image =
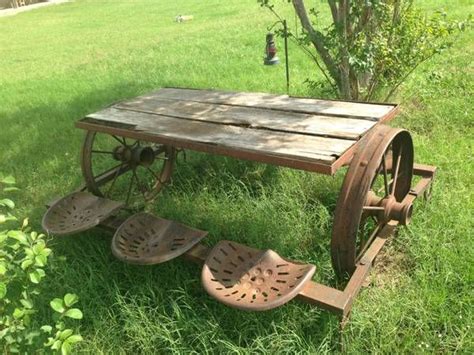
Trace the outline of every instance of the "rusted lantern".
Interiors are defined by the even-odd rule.
[[[264,64],[267,65],[274,65],[279,64],[280,61],[277,55],[277,51],[276,46],[274,41],[274,37],[273,33],[268,33],[266,36],[266,42],[265,53],[266,57],[264,59]]]

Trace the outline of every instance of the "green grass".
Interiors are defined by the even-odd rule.
[[[85,339],[80,350],[90,353],[165,353],[204,352],[313,353],[317,352],[380,353],[474,353],[473,322],[474,249],[472,245],[474,198],[472,191],[474,171],[473,152],[473,37],[471,31],[462,35],[453,49],[419,68],[401,90],[402,115],[392,124],[409,129],[415,139],[416,161],[440,167],[431,203],[417,202],[413,225],[402,229],[383,254],[369,286],[356,301],[350,322],[340,336],[336,316],[297,301],[265,313],[249,313],[227,308],[207,296],[200,285],[200,269],[179,260],[152,267],[131,266],[117,261],[110,252],[110,236],[96,230],[71,237],[50,240],[58,257],[49,271],[45,300],[70,292],[77,292],[85,316],[79,330]],[[0,19],[0,172],[16,175],[22,190],[15,195],[20,215],[29,216],[38,230],[45,203],[51,197],[68,193],[81,182],[79,154],[83,133],[73,127],[76,120],[111,103],[164,86],[211,88],[282,93],[285,89],[284,66],[268,68],[261,65],[266,27],[275,20],[254,1],[174,1],[78,1]],[[191,154],[187,162],[179,162],[172,187],[166,190],[155,205],[155,213],[210,231],[209,244],[225,238],[262,248],[271,247],[286,257],[312,262],[318,267],[314,280],[334,285],[328,250],[334,208],[342,176],[333,178],[218,157]],[[290,46],[292,95],[319,95],[302,84],[307,77],[321,78],[316,69],[296,47]],[[461,19],[474,10],[472,0],[422,0],[419,5],[430,11],[445,6],[452,17]],[[178,25],[172,21],[177,14],[194,14],[194,21]],[[40,316],[47,320],[48,311],[45,307]]]

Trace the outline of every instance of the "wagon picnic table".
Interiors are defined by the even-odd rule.
[[[293,97],[282,95],[174,88],[164,88],[152,93],[117,103],[98,112],[90,114],[76,123],[76,127],[87,131],[80,160],[85,183],[82,188],[52,204],[43,218],[43,226],[48,232],[58,235],[70,234],[98,226],[113,232],[112,249],[114,255],[124,261],[139,264],[158,264],[182,255],[193,261],[204,264],[202,272],[202,285],[210,295],[227,305],[247,310],[267,310],[281,305],[296,297],[334,312],[346,320],[353,302],[386,240],[399,226],[410,223],[415,198],[430,191],[436,168],[431,166],[415,164],[412,139],[408,131],[383,124],[395,117],[399,107],[392,104],[365,103]],[[124,218],[119,212],[154,200],[171,177],[177,153],[185,149],[331,175],[344,167],[348,167],[335,210],[330,251],[335,274],[348,279],[344,290],[339,290],[311,280],[316,266],[285,259],[272,250],[259,250],[230,241],[221,241],[211,249],[200,243],[207,232],[142,212]],[[415,175],[419,181],[412,187]]]

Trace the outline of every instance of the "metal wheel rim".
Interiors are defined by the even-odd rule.
[[[335,211],[331,245],[331,254],[333,267],[337,275],[342,276],[352,274],[364,251],[368,248],[378,232],[388,221],[379,220],[376,224],[376,228],[363,246],[358,244],[358,237],[365,206],[372,187],[383,165],[384,157],[392,145],[393,157],[401,156],[393,194],[397,202],[401,202],[410,191],[413,172],[413,143],[410,135],[406,130],[394,129],[381,124],[361,140],[359,147],[351,162],[343,183]],[[386,166],[386,171],[390,171],[393,177],[396,171],[393,167]]]
[[[105,186],[101,186],[97,181],[104,172],[98,173],[94,172],[93,160],[94,150],[94,145],[97,135],[102,134],[106,136],[110,136],[119,141],[122,140],[128,144],[125,138],[93,131],[87,131],[85,136],[81,156],[81,168],[87,190],[97,196],[107,198],[109,194]],[[171,146],[162,146],[162,152],[165,160],[160,171],[155,173],[153,177],[154,181],[151,188],[141,195],[140,204],[148,203],[153,201],[161,190],[170,180],[174,164],[176,153],[175,148]],[[116,180],[126,175],[132,175],[130,179],[135,180],[129,185],[131,186],[135,184],[139,185],[138,178],[136,174],[136,168],[125,162],[121,162],[117,161],[115,168],[119,168],[114,171],[110,181],[108,181],[108,187],[111,191],[114,187],[109,185],[115,183]],[[130,191],[127,195],[122,197],[126,204],[129,205],[129,197]],[[141,141],[134,140],[136,143]],[[133,186],[129,189],[133,190]]]

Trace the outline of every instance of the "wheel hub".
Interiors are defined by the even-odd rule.
[[[136,166],[140,165],[143,166],[148,167],[152,165],[155,159],[155,154],[154,150],[150,147],[143,147],[139,146],[131,147],[121,145],[116,147],[113,151],[113,157],[117,160],[126,163],[130,164],[132,166]]]
[[[374,207],[374,210],[368,212],[372,214],[385,223],[391,220],[396,220],[402,225],[407,225],[410,223],[413,211],[413,207],[412,203],[406,202],[398,202],[394,196],[392,195],[382,198],[378,197],[373,191],[370,191],[368,195],[367,202],[367,206]]]

